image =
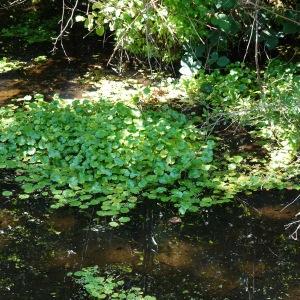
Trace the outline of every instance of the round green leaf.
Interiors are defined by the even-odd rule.
[[[117,227],[120,225],[116,222],[112,221],[113,222],[109,222],[109,225],[112,227]]]
[[[10,191],[3,191],[2,194],[3,196],[8,197],[12,195],[13,193]]]
[[[224,56],[221,56],[217,61],[217,65],[221,67],[224,67],[230,63],[230,59],[229,61],[228,57]]]

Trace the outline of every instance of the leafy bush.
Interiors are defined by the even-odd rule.
[[[133,287],[129,289],[124,289],[124,281],[119,279],[112,275],[108,275],[100,276],[99,271],[97,267],[88,267],[73,273],[68,273],[74,277],[76,282],[82,286],[85,290],[87,294],[95,299],[111,299],[144,300],[154,300],[157,298],[150,296],[143,296],[143,293],[141,289],[137,287]]]
[[[264,167],[267,170],[279,168],[284,168],[287,176],[289,172],[291,177],[299,175],[299,160],[300,140],[299,136],[300,126],[300,120],[299,116],[300,110],[300,84],[297,66],[292,64],[286,64],[277,60],[270,62],[266,69],[261,72],[261,83],[256,80],[256,71],[248,68],[241,64],[230,65],[224,75],[218,69],[210,74],[205,74],[202,70],[194,79],[185,79],[183,83],[190,98],[201,107],[203,108],[203,116],[215,122],[221,120],[227,122],[236,122],[244,126],[252,128],[251,133],[253,137],[265,139],[264,148],[268,150],[269,158],[269,165]]]
[[[299,125],[299,113],[300,77],[297,73],[298,65],[286,64],[277,60],[270,62],[266,69],[261,72],[262,82],[258,82],[256,76],[256,71],[238,63],[234,65],[229,65],[225,74],[221,74],[220,70],[216,70],[210,74],[200,71],[196,77],[192,79],[184,79],[183,84],[188,94],[198,105],[211,111],[227,113],[228,117],[238,116],[242,122],[262,128],[270,127],[272,124],[277,127],[276,132],[277,138],[285,139],[289,135],[293,135],[298,131]],[[294,144],[299,143],[296,137],[290,136],[291,141],[295,139]],[[265,134],[266,137],[271,137],[271,134]]]
[[[253,32],[253,17],[255,9],[255,4],[234,0],[211,0],[207,1],[167,0],[154,1],[150,0],[143,1],[139,0],[110,0],[108,1],[97,1],[93,3],[91,12],[87,16],[81,15],[77,16],[76,21],[85,21],[85,26],[90,30],[101,36],[108,31],[113,32],[116,40],[116,48],[127,50],[136,55],[141,55],[148,58],[158,58],[168,62],[180,59],[184,53],[183,63],[187,62],[187,57],[193,60],[193,65],[209,67],[224,67],[230,62],[229,57],[233,48],[236,55],[244,55],[248,40],[252,45],[256,41]],[[296,35],[300,27],[296,20],[299,19],[299,12],[283,5],[280,9],[274,4],[264,5],[258,12],[259,27],[258,42],[267,49],[271,50],[277,47],[281,39],[291,35]],[[239,48],[242,53],[237,53]]]
[[[271,167],[282,167],[287,168],[291,163],[295,166],[292,168],[300,174],[299,170],[300,148],[300,86],[299,65],[285,64],[276,60],[271,62],[264,73],[263,87],[259,101],[257,105],[253,107],[251,115],[252,123],[258,130],[254,133],[257,136],[272,140],[274,143],[271,145],[266,145],[272,157]],[[292,175],[294,171],[289,170]]]
[[[165,60],[171,60],[178,45],[177,37],[171,35],[175,28],[168,16],[168,12],[164,6],[158,6],[152,1],[130,0],[117,1],[119,0],[113,0],[106,2],[98,1],[93,4],[93,10],[85,20],[85,26],[90,30],[95,30],[98,35],[102,36],[108,29],[114,32],[116,43],[118,47],[127,50],[136,55],[162,58]],[[83,20],[79,16],[78,20]]]
[[[255,112],[265,117],[263,120],[259,120],[255,123],[261,128],[274,126],[274,134],[269,134],[265,133],[265,136],[274,138],[278,140],[285,140],[287,139],[299,150],[300,142],[299,130],[300,128],[300,82],[299,69],[300,65],[287,64],[274,60],[268,66],[264,73],[263,84],[263,88],[261,94],[260,101]]]
[[[111,216],[128,213],[140,200],[171,202],[184,214],[187,210],[195,211],[199,208],[226,201],[232,198],[231,193],[225,194],[222,176],[212,179],[212,171],[217,169],[213,164],[213,150],[216,144],[211,140],[207,140],[184,115],[167,108],[159,112],[155,111],[140,112],[121,103],[113,104],[103,101],[96,103],[74,101],[70,105],[58,100],[50,103],[39,101],[28,104],[21,108],[11,107],[0,108],[0,168],[17,168],[19,175],[16,180],[21,181],[25,194],[49,188],[57,202],[52,207],[57,208],[67,205],[84,209],[94,206],[99,216]],[[205,197],[210,190],[216,192],[214,197]],[[118,222],[130,221],[128,217],[119,217]],[[111,226],[118,226],[117,222],[112,222]]]
[[[198,105],[209,110],[221,111],[225,113],[228,112],[232,112],[237,106],[240,107],[247,108],[247,104],[256,99],[256,94],[259,90],[259,86],[256,82],[256,72],[242,64],[237,63],[228,66],[225,74],[218,70],[213,71],[211,74],[207,74],[203,69],[199,71],[195,78],[189,79],[183,79],[183,84],[189,97],[193,99]]]
[[[92,7],[92,12],[86,17],[82,16],[77,16],[77,21],[85,21],[85,26],[90,30],[95,30],[96,33],[101,36],[108,30],[114,32],[117,48],[125,49],[136,55],[141,55],[150,58],[158,58],[168,62],[180,59],[187,47],[189,49],[195,46],[199,47],[199,43],[205,45],[204,40],[208,40],[209,48],[215,47],[218,43],[218,49],[221,50],[222,39],[218,35],[222,35],[224,40],[226,34],[230,32],[236,32],[236,27],[240,26],[233,18],[220,12],[228,11],[236,6],[236,1],[217,1],[213,0],[204,2],[200,1],[166,0],[161,1],[121,0],[123,1],[111,0],[106,2],[100,1],[95,2]],[[211,24],[217,32],[210,32],[208,25]]]

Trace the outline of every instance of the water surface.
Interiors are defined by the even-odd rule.
[[[47,211],[48,200],[36,196],[27,201],[15,203],[2,197],[0,207],[0,300],[53,299],[86,299],[82,292],[67,275],[68,272],[78,270],[83,267],[98,265],[102,271],[112,270],[124,277],[128,286],[140,286],[149,294],[154,295],[159,299],[290,299],[300,299],[300,243],[289,239],[289,232],[284,230],[284,225],[299,211],[299,205],[290,206],[282,212],[279,211],[296,195],[292,192],[260,192],[249,198],[245,198],[246,208],[237,204],[214,208],[200,213],[187,216],[174,223],[170,218],[177,216],[175,211],[152,204],[138,208],[135,212],[131,223],[118,229],[112,229],[88,215],[80,215],[75,211],[68,209],[52,212]],[[10,189],[17,194],[18,190],[8,176],[3,176],[1,189]]]

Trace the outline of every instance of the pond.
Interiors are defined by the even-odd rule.
[[[180,217],[175,209],[152,203],[136,209],[130,223],[115,229],[110,228],[105,220],[98,221],[88,214],[80,215],[75,210],[67,209],[56,211],[48,211],[50,199],[35,195],[25,201],[10,199],[1,196],[2,191],[14,191],[15,198],[18,193],[18,188],[14,182],[13,174],[3,172],[0,176],[0,300],[61,299],[86,299],[85,295],[68,274],[84,267],[97,265],[104,272],[116,272],[125,279],[127,285],[141,287],[145,293],[155,296],[159,299],[232,300],[251,299],[300,299],[300,243],[289,238],[290,231],[284,229],[284,225],[290,222],[299,210],[299,201],[283,210],[298,194],[292,191],[276,192],[261,192],[239,199],[232,204],[206,209],[201,212]],[[23,98],[26,94],[43,93],[49,98],[55,93],[66,99],[79,98],[92,98],[97,96],[96,90],[103,87],[98,96],[107,96],[108,87],[119,95],[127,94],[129,98],[136,90],[145,88],[149,83],[146,75],[134,71],[129,73],[123,85],[124,78],[112,74],[111,70],[105,69],[108,57],[105,57],[102,66],[95,66],[93,60],[86,62],[76,58],[70,62],[62,58],[52,58],[41,64],[34,64],[25,69],[8,72],[0,76],[0,105],[6,104],[13,98]],[[88,70],[95,81],[89,83],[84,80]],[[132,83],[127,78],[135,78]],[[105,75],[104,81],[98,82]],[[159,92],[165,92],[160,87]]]
[[[300,243],[289,238],[289,232],[284,230],[284,225],[299,211],[299,205],[293,205],[281,211],[284,206],[295,198],[295,192],[259,192],[234,204],[214,208],[180,218],[174,210],[153,204],[136,209],[131,222],[117,229],[113,229],[87,215],[83,216],[69,209],[52,212],[46,209],[49,199],[44,199],[36,195],[27,201],[15,203],[2,196],[0,207],[0,290],[1,300],[50,299],[86,299],[81,290],[67,274],[87,266],[99,266],[100,270],[116,270],[125,277],[128,284],[141,287],[148,294],[161,299],[300,299]],[[18,191],[11,176],[3,175],[1,189]]]

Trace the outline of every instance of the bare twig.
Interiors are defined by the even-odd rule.
[[[13,7],[18,6],[28,1],[29,0],[16,0],[14,1],[7,1],[8,3],[1,4],[0,7],[2,9],[8,9]]]
[[[294,203],[300,198],[300,193],[293,201],[288,204],[283,208],[279,211],[281,212],[285,210],[285,209]]]
[[[66,32],[67,34],[67,30],[73,25],[73,20],[74,14],[78,6],[78,4],[79,0],[76,0],[75,4],[74,5],[71,9],[71,12],[69,17],[66,21],[66,23],[64,23],[65,19],[65,9],[66,7],[65,0],[63,0],[62,3],[62,13],[60,22],[61,26],[59,35],[54,40],[52,52],[54,52],[56,51],[58,42],[60,42],[61,47],[64,52],[64,53],[68,59],[70,59],[69,58],[65,50],[63,43],[63,37]]]
[[[287,17],[281,14],[277,13],[274,11],[264,6],[258,5],[257,4],[257,0],[255,3],[250,1],[246,0],[246,4],[249,4],[255,7],[256,7],[261,10],[264,10],[278,17],[288,21],[294,23],[298,25],[300,25],[300,22],[293,19]],[[296,10],[291,10],[294,11]]]
[[[259,25],[258,21],[259,5],[259,0],[256,0],[255,5],[255,12],[254,16],[255,22],[255,62],[257,75],[257,79],[260,83],[260,70],[259,61],[258,54],[259,56],[258,45],[259,47],[258,40],[259,34],[258,30]]]
[[[252,38],[255,26],[255,22],[256,22],[255,18],[252,19],[254,19],[251,27],[251,30],[249,38],[246,49],[243,59],[243,62],[245,62],[246,56],[247,56],[250,45]]]
[[[300,220],[298,220],[296,221],[290,222],[289,224],[285,225],[285,228],[286,230],[295,225],[296,225],[296,227],[292,234],[290,234],[290,237],[294,240],[298,240],[298,232],[300,229]]]

